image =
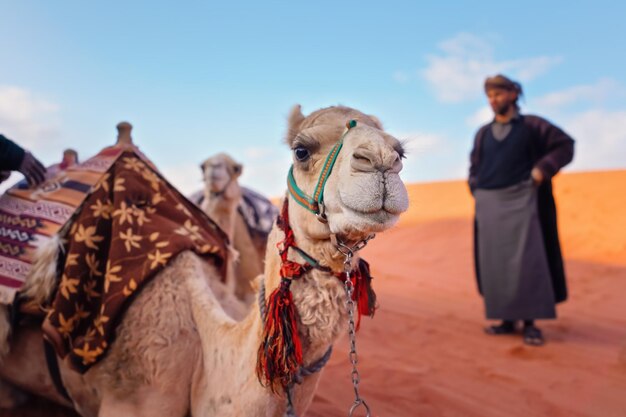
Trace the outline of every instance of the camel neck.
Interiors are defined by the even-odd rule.
[[[291,285],[291,291],[299,316],[298,329],[302,341],[304,362],[308,364],[318,359],[339,336],[345,329],[347,322],[347,312],[343,303],[336,300],[345,300],[345,291],[342,282],[330,272],[312,269],[294,281]],[[282,260],[277,246],[281,246],[285,236],[283,231],[274,226],[268,240],[265,270],[266,300],[273,291],[278,288],[281,281],[281,274]],[[312,256],[324,266],[331,267],[333,271],[340,271],[343,266],[343,258],[329,261],[338,252],[332,245],[329,240],[322,243],[305,239],[298,239],[298,232],[294,229],[297,245],[303,250]],[[301,264],[306,262],[295,250],[289,250],[288,259]]]
[[[235,223],[235,217],[237,214],[237,208],[238,200],[228,198],[224,195],[215,196],[211,196],[205,193],[205,198],[203,204],[203,209],[222,229],[227,235],[230,241],[233,242]]]

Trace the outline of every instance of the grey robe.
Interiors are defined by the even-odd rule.
[[[484,297],[487,318],[508,320],[531,319],[547,319],[556,317],[554,292],[537,209],[537,190],[531,179],[506,188],[493,190],[475,189],[476,218],[480,232],[478,236],[478,258],[482,292]]]

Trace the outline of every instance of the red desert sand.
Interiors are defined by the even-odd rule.
[[[373,240],[364,251],[364,257],[371,262],[380,307],[374,319],[364,318],[357,338],[358,366],[361,375],[360,392],[372,409],[372,416],[415,417],[626,417],[626,230],[626,171],[560,174],[555,181],[560,232],[571,298],[558,308],[559,319],[540,323],[548,340],[544,347],[525,347],[519,335],[494,337],[483,334],[484,319],[482,299],[478,296],[473,272],[472,243],[473,204],[465,183],[461,181],[410,185],[411,206],[397,227]],[[334,347],[333,357],[324,371],[317,394],[306,417],[345,417],[354,399],[346,338]],[[37,403],[13,413],[0,412],[0,417],[52,415],[49,406]],[[74,415],[60,410],[55,416]]]

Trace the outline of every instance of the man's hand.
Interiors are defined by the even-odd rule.
[[[25,176],[30,186],[35,186],[39,184],[45,180],[46,169],[41,162],[34,157],[30,152],[26,152],[23,160],[18,170],[20,172]]]
[[[540,169],[536,168],[533,168],[531,172],[531,176],[536,186],[540,185],[543,182],[544,178],[544,176]]]

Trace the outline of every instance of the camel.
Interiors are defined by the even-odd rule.
[[[201,165],[205,184],[202,196],[193,198],[200,206],[225,232],[234,248],[238,253],[237,259],[233,261],[233,276],[232,285],[236,296],[248,304],[253,301],[255,291],[251,284],[256,277],[263,272],[263,263],[267,242],[267,236],[256,234],[252,234],[239,208],[243,202],[243,190],[238,181],[243,169],[242,165],[226,154],[220,153],[207,158]]]
[[[260,316],[274,312],[276,296],[283,290],[286,263],[303,262],[299,251],[285,250],[288,234],[301,250],[317,261],[317,268],[309,269],[291,284],[290,293],[294,302],[285,307],[295,309],[295,332],[288,336],[301,342],[301,363],[305,368],[319,361],[349,325],[350,311],[346,307],[346,285],[334,275],[354,267],[359,260],[358,250],[373,234],[385,231],[394,225],[408,206],[407,192],[399,176],[404,152],[399,141],[383,131],[377,119],[354,109],[338,106],[318,110],[305,117],[296,105],[289,115],[286,142],[293,151],[293,167],[290,172],[291,188],[299,191],[285,196],[291,230],[283,233],[286,216],[270,232],[263,277],[259,278],[259,299],[243,320],[237,322],[226,314],[210,284],[218,275],[217,269],[191,252],[183,252],[141,290],[119,325],[116,338],[105,357],[82,376],[60,362],[61,376],[72,401],[65,400],[56,393],[44,369],[40,330],[34,327],[17,329],[10,351],[0,369],[0,376],[5,381],[1,391],[7,393],[7,384],[46,396],[74,408],[83,416],[230,416],[279,417],[291,407],[291,413],[303,414],[311,402],[320,376],[319,372],[303,377],[295,387],[287,387],[290,401],[263,372],[254,373],[264,352],[268,327]],[[319,181],[322,196],[313,215],[300,198],[302,194],[310,195]],[[331,172],[324,160],[331,150],[336,158]],[[345,122],[356,119],[357,125],[346,132]],[[289,339],[285,333],[273,341],[282,342]],[[276,250],[282,241],[284,252]],[[335,146],[341,138],[343,148]]]
[[[47,167],[46,177],[47,179],[52,178],[57,175],[62,171],[79,163],[77,151],[73,149],[69,148],[63,151],[62,161],[60,163],[51,165],[52,166]]]

